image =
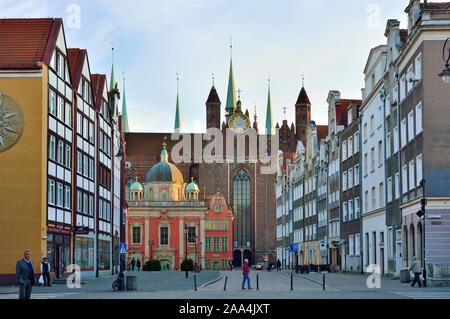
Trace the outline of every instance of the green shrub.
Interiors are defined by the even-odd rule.
[[[144,265],[143,270],[146,271],[161,271],[161,265],[159,260],[148,260]]]
[[[187,262],[185,258],[181,264],[181,271],[186,271],[186,265],[187,263],[187,267],[188,271],[193,271],[194,269],[194,263],[192,259],[188,259]]]

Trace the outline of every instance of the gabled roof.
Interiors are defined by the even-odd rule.
[[[43,19],[0,19],[0,69],[39,69],[37,62],[43,62],[48,65],[50,62],[56,43],[59,31],[62,24],[62,19],[45,18]]]
[[[209,94],[208,98],[206,102],[206,104],[213,103],[221,103],[217,92],[214,86],[212,86],[212,87]]]
[[[72,84],[75,89],[79,89],[78,88],[80,82],[83,69],[83,65],[88,52],[84,49],[74,48],[68,48],[67,50],[68,54],[69,66],[72,80]]]
[[[105,87],[106,81],[106,75],[104,74],[91,74],[91,83],[93,91],[94,103],[95,107],[99,112],[102,104],[103,95],[103,91]]]

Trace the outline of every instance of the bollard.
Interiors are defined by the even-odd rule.
[[[225,277],[224,288],[224,292],[226,289],[226,288],[228,276]]]
[[[194,275],[194,286],[196,292],[197,290],[196,277],[195,273]]]
[[[257,290],[259,290],[259,277],[258,273],[256,277],[257,285]]]
[[[293,288],[293,274],[291,271],[291,280],[290,284],[291,282],[290,289],[292,292]]]
[[[325,291],[325,273],[323,273],[323,291]]]

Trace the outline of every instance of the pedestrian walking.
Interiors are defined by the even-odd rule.
[[[414,280],[411,286],[414,287],[415,283],[417,282],[420,288],[421,286],[422,288],[422,283],[420,277],[420,276],[422,273],[422,269],[420,260],[415,256],[413,257],[413,261],[409,269],[410,272],[411,270],[414,274]]]
[[[233,262],[231,258],[229,261],[229,270],[232,271],[233,267]]]
[[[19,291],[19,299],[30,299],[32,287],[35,283],[34,270],[34,265],[31,259],[31,250],[24,250],[24,258],[17,261],[16,266],[16,274],[19,286],[20,286]]]
[[[242,288],[240,289],[245,289],[245,281],[247,281],[248,287],[248,289],[252,289],[250,285],[249,269],[248,262],[249,262],[248,259],[246,259],[244,260],[243,269],[243,277]]]
[[[52,286],[50,282],[50,266],[48,262],[48,258],[46,257],[45,256],[40,266],[40,268],[43,278],[44,282],[44,286]]]
[[[138,271],[140,271],[141,266],[141,262],[140,259],[137,259],[137,264],[136,262],[137,270]]]
[[[281,262],[278,258],[276,265],[277,265],[277,271],[280,271],[281,269]]]
[[[133,257],[130,263],[131,263],[131,264],[132,269],[130,270],[134,271],[136,263],[136,261],[134,257]]]

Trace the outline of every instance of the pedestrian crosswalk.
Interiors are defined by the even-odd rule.
[[[400,295],[403,297],[414,299],[450,299],[450,291],[435,292],[423,291],[398,291],[393,293]]]

